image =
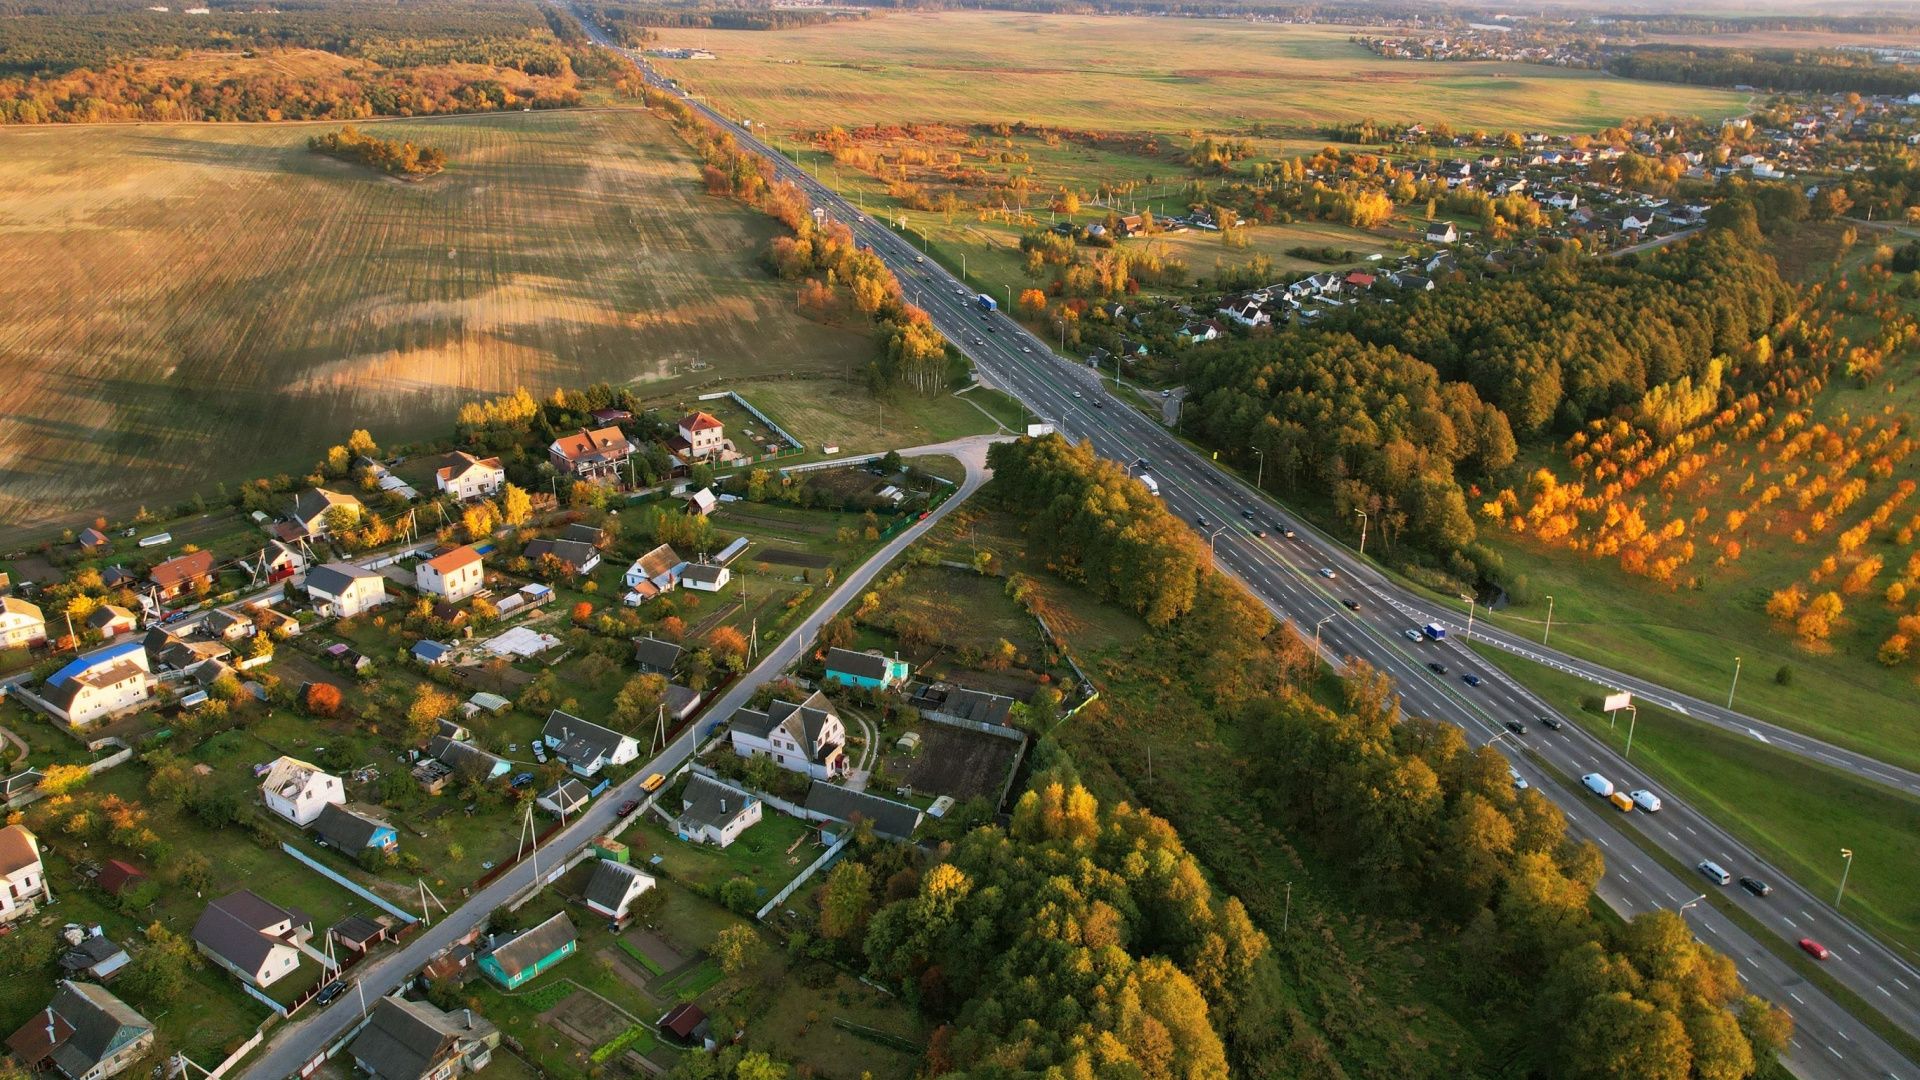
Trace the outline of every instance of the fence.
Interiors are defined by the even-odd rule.
[[[849,833],[842,836],[824,853],[779,891],[764,905],[755,914],[756,921],[764,921],[769,914],[778,907],[817,872],[833,862],[851,841],[852,837]]]
[[[749,403],[735,391],[727,390],[700,395],[697,399],[702,401],[728,398],[777,434],[795,451],[805,450],[805,444],[774,422],[757,408]]]
[[[416,917],[366,889],[283,841],[280,846],[287,853],[314,871],[408,924],[416,922]]]

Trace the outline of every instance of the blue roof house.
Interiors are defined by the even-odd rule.
[[[513,989],[535,978],[577,951],[577,932],[565,912],[559,912],[544,922],[523,931],[490,949],[479,961],[479,968],[503,988]]]
[[[904,661],[890,659],[878,652],[859,652],[838,648],[829,649],[826,660],[825,681],[852,687],[871,689],[888,689],[904,683],[910,675],[910,666]]]

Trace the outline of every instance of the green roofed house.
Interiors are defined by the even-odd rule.
[[[909,665],[904,661],[889,658],[877,652],[860,652],[839,648],[831,648],[826,658],[825,669],[825,681],[866,689],[886,689],[904,683],[910,675]]]
[[[533,927],[522,931],[495,945],[479,959],[479,965],[486,974],[505,989],[514,989],[541,974],[577,950],[577,932],[564,911]]]

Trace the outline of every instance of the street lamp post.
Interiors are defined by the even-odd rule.
[[[1258,462],[1256,478],[1256,489],[1263,489],[1264,463],[1264,450],[1257,447],[1250,447],[1257,456]]]
[[[1543,645],[1546,644],[1550,636],[1553,611],[1554,598],[1551,594],[1546,597],[1549,604],[1546,620],[1545,630],[1543,634]]]
[[[1629,734],[1623,755],[1623,760],[1630,759],[1631,749],[1635,728],[1637,724],[1637,706],[1630,704],[1626,707],[1630,714],[1630,725]]]
[[[1471,641],[1474,620],[1475,606],[1476,602],[1473,596],[1466,594],[1459,594],[1460,598],[1468,603],[1469,607],[1469,621],[1466,633],[1466,637],[1467,641]]]
[[[1320,637],[1321,627],[1327,622],[1331,621],[1335,616],[1330,615],[1322,618],[1314,625],[1313,644],[1313,656],[1316,667],[1320,659]]]
[[[1228,530],[1230,526],[1223,525],[1218,528],[1211,531],[1208,535],[1210,558],[1215,554],[1215,542],[1218,535]]]
[[[1845,862],[1843,873],[1836,896],[1835,906],[1837,908],[1842,900],[1854,853],[1851,849],[1841,849],[1841,854]]]
[[[1683,914],[1689,908],[1698,904],[1707,898],[1707,894],[1702,893],[1685,903],[1679,906],[1676,911]]]
[[[1737,686],[1742,661],[1741,657],[1736,656],[1735,661],[1735,666],[1727,702],[1727,706],[1730,710],[1733,705],[1735,693]]]
[[[1359,548],[1359,553],[1360,557],[1364,558],[1364,553],[1369,517],[1367,513],[1362,509],[1356,508],[1355,511],[1362,521],[1362,527]]]

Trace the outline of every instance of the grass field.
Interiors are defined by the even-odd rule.
[[[452,158],[448,172],[424,184],[403,183],[305,150],[313,125],[181,125],[70,127],[0,131],[0,275],[13,284],[0,301],[0,353],[13,403],[0,420],[0,530],[166,501],[269,470],[302,470],[353,428],[368,427],[387,445],[448,430],[457,402],[523,384],[534,390],[599,381],[664,380],[668,388],[779,373],[854,373],[872,356],[864,327],[823,327],[794,315],[790,287],[767,276],[757,258],[777,226],[749,210],[704,196],[689,151],[645,111],[624,109],[456,117],[371,124],[382,135],[441,145]]]
[[[704,45],[720,57],[711,61],[660,61],[660,67],[711,98],[723,111],[790,132],[833,124],[1026,121],[1086,130],[1239,131],[1256,122],[1306,128],[1369,117],[1498,129],[1517,125],[1553,131],[1592,130],[1631,115],[1682,113],[1722,116],[1742,111],[1746,96],[1688,87],[1629,82],[1589,73],[1498,63],[1419,64],[1378,59],[1347,40],[1350,30],[1338,27],[1257,25],[1244,22],[955,12],[891,16],[843,26],[825,25],[774,34],[704,30],[663,30],[665,46]]]

